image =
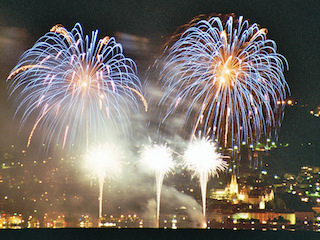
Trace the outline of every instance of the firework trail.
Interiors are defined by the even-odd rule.
[[[251,25],[242,16],[235,20],[233,16],[229,16],[225,23],[218,17],[211,17],[199,16],[183,27],[182,33],[177,34],[170,40],[164,53],[164,65],[161,71],[161,82],[165,91],[159,103],[160,106],[164,106],[167,110],[162,116],[161,124],[167,121],[170,116],[181,114],[183,118],[184,129],[192,128],[191,137],[198,131],[209,134],[212,139],[217,139],[220,146],[227,148],[239,145],[242,141],[256,143],[263,137],[269,138],[277,136],[277,132],[282,120],[284,106],[283,101],[289,91],[283,72],[287,66],[287,61],[282,55],[278,54],[275,42],[266,38],[267,29],[260,29],[256,23]]]
[[[160,207],[160,201],[161,189],[163,182],[164,176],[169,173],[173,169],[175,164],[173,160],[172,154],[172,150],[166,145],[161,145],[153,144],[144,146],[140,156],[140,162],[141,166],[155,173],[156,177],[157,201],[157,216],[156,214],[157,222],[157,227],[159,227]]]
[[[50,144],[55,134],[58,142],[62,143],[63,147],[67,143],[79,143],[98,142],[106,137],[112,128],[125,133],[130,129],[127,125],[130,111],[138,112],[139,97],[147,110],[147,104],[141,93],[141,86],[140,81],[136,75],[136,66],[133,60],[125,57],[122,52],[122,47],[113,37],[109,38],[98,39],[98,30],[92,32],[91,39],[88,35],[84,36],[81,26],[78,22],[70,32],[60,25],[54,27],[36,42],[34,46],[22,55],[19,62],[8,76],[10,97],[15,99],[17,106],[16,114],[22,111],[21,127],[23,127],[32,114],[38,115],[28,141],[28,146],[34,131],[38,128],[42,129],[45,143]]]
[[[102,216],[102,211],[103,187],[105,178],[113,179],[119,176],[121,172],[122,166],[123,153],[119,147],[113,144],[104,144],[102,145],[97,145],[96,147],[92,148],[86,153],[85,160],[85,168],[93,179],[98,179],[99,185],[99,220]]]
[[[195,138],[194,141],[191,141],[183,156],[184,164],[187,170],[194,172],[193,177],[199,178],[202,196],[203,212],[204,217],[206,213],[206,195],[207,183],[210,177],[218,176],[218,171],[223,171],[227,168],[228,164],[223,160],[223,156],[216,152],[216,148],[214,144],[210,139],[206,138]]]

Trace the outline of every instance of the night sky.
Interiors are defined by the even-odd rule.
[[[287,58],[289,65],[289,70],[284,74],[291,90],[291,98],[298,103],[294,107],[286,107],[283,126],[280,132],[279,142],[289,142],[292,148],[283,151],[277,150],[280,154],[273,154],[278,158],[288,163],[292,162],[296,167],[306,164],[319,164],[320,118],[313,117],[309,112],[320,105],[319,83],[320,71],[319,65],[320,47],[320,26],[319,7],[316,1],[303,0],[299,1],[293,0],[288,1],[270,0],[261,1],[247,0],[238,1],[218,0],[207,1],[203,0],[137,1],[110,0],[72,1],[22,0],[18,1],[0,0],[0,75],[2,79],[1,86],[2,97],[0,101],[1,107],[0,120],[3,124],[0,129],[2,137],[0,144],[16,139],[16,134],[11,132],[8,136],[7,132],[9,124],[18,124],[18,120],[12,121],[11,111],[6,98],[6,77],[17,62],[21,53],[32,46],[38,38],[46,33],[55,24],[60,23],[70,30],[76,22],[80,22],[86,34],[93,30],[99,29],[101,37],[119,32],[128,33],[152,39],[167,39],[179,26],[188,22],[196,15],[203,14],[220,13],[224,14],[233,13],[237,16],[242,15],[252,23],[257,23],[261,26],[268,29],[268,38],[273,39],[277,44],[279,52]],[[12,27],[17,28],[27,41],[22,43],[17,48],[11,49],[4,44],[9,44],[3,37],[5,30]],[[309,144],[310,149],[306,149],[302,144]]]

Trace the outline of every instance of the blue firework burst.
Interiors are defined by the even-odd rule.
[[[113,37],[109,38],[98,39],[98,30],[92,32],[91,39],[88,35],[84,36],[81,26],[78,22],[70,32],[61,25],[56,25],[36,42],[34,46],[22,55],[19,62],[11,72],[8,78],[10,95],[14,95],[17,108],[16,113],[21,112],[22,116],[21,122],[23,127],[32,114],[37,116],[29,137],[28,146],[35,130],[41,128],[43,139],[48,144],[52,142],[53,138],[64,147],[66,143],[72,144],[76,143],[81,144],[85,142],[96,142],[100,139],[104,140],[110,133],[110,128],[126,133],[130,127],[128,123],[130,111],[138,112],[139,108],[139,98],[146,104],[141,92],[141,86],[140,81],[136,75],[136,65],[132,59],[126,58],[123,54],[122,47]]]
[[[267,29],[260,29],[257,24],[250,25],[248,21],[240,17],[236,21],[232,15],[224,22],[218,17],[206,17],[201,16],[194,19],[185,27],[183,32],[176,35],[169,42],[164,54],[164,64],[161,74],[161,80],[164,92],[159,104],[167,109],[161,120],[161,124],[169,123],[168,118],[182,114],[184,130],[187,126],[192,128],[191,137],[197,130],[219,141],[221,146],[228,147],[239,145],[241,141],[255,142],[259,141],[264,137],[268,138],[276,137],[282,118],[284,106],[283,102],[289,91],[283,72],[288,65],[286,59],[277,52],[276,43],[266,37]]]

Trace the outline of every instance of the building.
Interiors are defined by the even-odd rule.
[[[24,222],[23,217],[22,219],[22,214],[19,214],[15,213],[13,214],[4,214],[0,215],[0,228],[4,229],[8,228],[9,229],[21,229]]]
[[[231,201],[235,204],[239,203],[239,202],[251,204],[255,205],[259,205],[260,210],[261,209],[265,209],[265,203],[274,199],[274,192],[272,188],[270,187],[261,188],[255,187],[251,187],[243,186],[239,192],[239,187],[238,183],[237,178],[234,174],[233,176],[232,174],[230,182],[225,189],[223,189],[211,190],[210,197],[210,198],[218,200],[227,200]]]
[[[266,223],[269,221],[277,220],[279,219],[283,219],[287,221],[291,224],[293,225],[296,224],[296,216],[294,212],[275,212],[260,210],[262,211],[255,211],[235,213],[232,217],[232,218],[237,220],[240,219],[246,219],[250,220],[252,219],[259,220],[260,223]]]
[[[52,212],[54,213],[48,214],[46,213],[44,217],[44,224],[45,228],[63,228],[67,227],[67,224],[65,220],[65,215],[62,213]]]

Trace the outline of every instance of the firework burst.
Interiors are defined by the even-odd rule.
[[[122,165],[123,153],[119,147],[113,144],[106,144],[102,145],[97,145],[96,147],[92,148],[86,153],[85,160],[85,168],[90,175],[92,179],[98,179],[99,185],[99,218],[103,217],[102,216],[102,211],[103,187],[105,178],[114,179],[120,175],[122,169]]]
[[[103,139],[110,133],[111,127],[126,133],[129,128],[127,124],[129,119],[129,111],[138,111],[139,97],[145,105],[147,111],[147,104],[141,93],[141,85],[136,73],[136,66],[133,60],[125,57],[122,52],[122,46],[112,37],[108,37],[98,40],[98,30],[92,32],[91,38],[83,35],[82,26],[78,22],[70,32],[60,25],[54,27],[36,42],[34,46],[22,55],[19,62],[8,77],[10,96],[14,95],[17,106],[16,114],[22,111],[22,128],[33,113],[38,115],[28,140],[28,146],[34,132],[38,127],[43,130],[44,141],[49,144],[55,134],[58,142],[64,147],[67,142],[71,143],[96,142]]]
[[[198,138],[200,139],[195,138],[194,141],[191,141],[188,147],[183,156],[184,164],[186,169],[193,172],[193,177],[199,178],[201,189],[203,207],[203,211],[204,217],[206,212],[206,193],[207,183],[210,177],[218,176],[218,171],[223,171],[227,168],[228,164],[223,160],[223,156],[216,151],[216,147],[212,141],[207,138]]]
[[[156,176],[157,202],[157,227],[159,227],[160,207],[160,201],[161,189],[163,182],[164,176],[169,173],[173,169],[175,164],[173,160],[172,150],[166,145],[151,144],[153,145],[148,145],[144,146],[141,152],[140,161],[141,166],[144,167],[150,171],[154,172]]]
[[[266,38],[267,29],[260,29],[257,24],[250,25],[248,21],[240,17],[236,21],[231,15],[225,23],[218,17],[208,17],[201,16],[196,18],[184,27],[185,31],[175,36],[169,42],[165,51],[164,65],[161,74],[161,78],[164,94],[159,103],[169,110],[162,117],[162,124],[173,114],[182,114],[185,129],[191,126],[191,137],[198,131],[209,134],[214,139],[218,139],[220,145],[227,148],[239,145],[243,141],[254,143],[258,141],[263,137],[269,138],[276,137],[281,123],[284,107],[283,102],[289,89],[285,80],[283,73],[287,65],[287,61],[282,55],[278,54],[275,42]]]

